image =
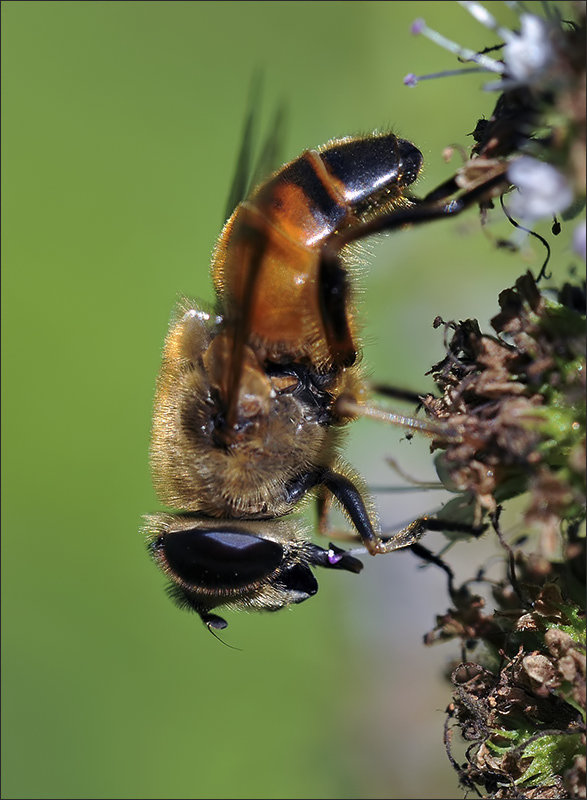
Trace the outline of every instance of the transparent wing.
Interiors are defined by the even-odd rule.
[[[226,210],[226,218],[230,217],[237,205],[244,200],[255,186],[270,176],[282,162],[286,123],[285,103],[280,103],[276,110],[267,135],[259,152],[254,170],[252,166],[254,139],[261,108],[262,73],[256,73],[251,84],[248,109],[245,120],[241,145]],[[229,436],[236,417],[238,399],[244,365],[244,349],[249,339],[250,329],[250,310],[255,294],[267,242],[261,232],[250,230],[248,263],[242,265],[246,273],[246,284],[241,307],[229,309],[226,325],[231,330],[232,346],[227,367],[228,385],[226,416],[226,435]]]
[[[272,174],[282,162],[284,146],[286,122],[285,102],[281,102],[277,108],[268,132],[257,158],[254,168],[253,163],[254,142],[261,112],[261,102],[263,81],[262,72],[257,72],[252,79],[249,93],[248,108],[245,119],[240,149],[238,155],[233,179],[227,202],[224,221],[230,217],[237,205],[245,199],[253,188]]]
[[[256,72],[252,79],[249,93],[248,108],[245,119],[240,149],[238,155],[232,183],[228,196],[224,221],[229,218],[236,207],[248,194],[250,187],[252,171],[252,153],[256,126],[260,111],[262,87],[262,73]]]
[[[266,179],[283,163],[283,158],[286,126],[287,122],[287,116],[285,104],[283,100],[276,109],[272,122],[258,157],[249,187],[249,191]]]
[[[267,243],[266,238],[257,231],[251,231],[249,246],[249,256],[246,267],[247,271],[245,289],[243,296],[242,307],[230,310],[228,325],[232,335],[232,346],[230,354],[227,373],[228,377],[226,419],[226,436],[231,437],[237,414],[237,408],[240,388],[243,375],[245,347],[249,339],[251,323],[251,309],[256,290]]]

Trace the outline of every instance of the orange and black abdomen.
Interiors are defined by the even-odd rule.
[[[223,230],[218,242],[212,266],[213,281],[226,319],[246,331],[246,342],[272,360],[307,360],[321,371],[350,363],[353,357],[352,322],[347,304],[346,274],[339,264],[322,257],[324,246],[332,235],[357,224],[371,211],[400,202],[403,190],[417,178],[421,164],[421,154],[414,145],[391,134],[334,140],[321,149],[308,151],[282,168],[239,205]]]

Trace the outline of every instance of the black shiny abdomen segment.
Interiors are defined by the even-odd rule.
[[[345,197],[351,205],[363,204],[371,198],[394,186],[399,189],[412,183],[418,175],[422,161],[422,154],[413,144],[392,134],[354,139],[334,144],[319,153],[328,171],[345,186]]]
[[[264,199],[265,192],[273,193],[275,186],[282,184],[286,187],[292,185],[300,187],[303,191],[306,200],[316,224],[316,233],[324,235],[335,230],[346,216],[346,209],[344,205],[338,203],[325,186],[321,178],[316,172],[316,168],[311,156],[305,154],[295,160],[282,170],[261,192],[260,197]],[[284,211],[278,204],[276,210],[278,217],[283,215]],[[275,193],[273,201],[279,203],[279,194]],[[297,213],[295,206],[292,212]]]
[[[167,533],[162,535],[157,542],[157,549],[163,551],[169,568],[175,576],[191,586],[214,589],[244,587],[271,574],[280,564],[283,558],[283,549],[280,544],[242,531],[224,527],[220,529],[204,530],[198,528]]]

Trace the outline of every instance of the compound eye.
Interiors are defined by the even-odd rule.
[[[196,528],[161,534],[154,547],[164,554],[169,570],[179,579],[191,586],[210,589],[235,588],[246,586],[264,578],[275,570],[281,564],[283,557],[283,549],[280,544],[242,531],[227,528],[211,530],[204,530]]]

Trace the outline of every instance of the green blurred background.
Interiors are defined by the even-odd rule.
[[[282,97],[289,108],[287,159],[332,137],[390,127],[420,145],[427,165],[419,186],[421,194],[451,173],[440,154],[448,143],[468,144],[477,118],[491,112],[495,98],[480,91],[481,76],[469,76],[404,88],[402,77],[454,67],[452,56],[408,31],[414,16],[475,49],[493,39],[454,2],[6,2],[2,3],[3,174],[3,512],[3,798],[443,798],[460,794],[442,747],[443,712],[450,695],[441,673],[457,648],[424,650],[422,636],[448,604],[443,576],[420,568],[409,552],[369,561],[361,576],[321,573],[318,597],[288,612],[271,615],[229,615],[228,649],[213,639],[195,617],[177,611],[164,595],[162,577],[150,562],[138,531],[142,514],[160,507],[151,488],[147,454],[154,383],[169,314],[179,293],[211,300],[208,261],[222,218],[244,118],[250,79],[257,66],[265,70],[265,124]],[[497,294],[526,267],[519,258],[495,249],[472,212],[461,220],[400,233],[375,244],[363,281],[366,362],[379,380],[423,390],[431,385],[423,373],[442,356],[442,335],[430,325],[438,313],[446,319],[477,316],[484,325],[497,309]],[[383,460],[390,453],[419,478],[434,478],[427,445],[368,422],[355,424],[348,442],[347,458],[374,484],[398,484]],[[380,498],[384,527],[397,526],[437,504],[439,496],[408,492]],[[513,21],[503,3],[489,3],[504,21]],[[543,260],[539,250],[527,262],[533,268]],[[476,555],[461,545],[463,564]]]

